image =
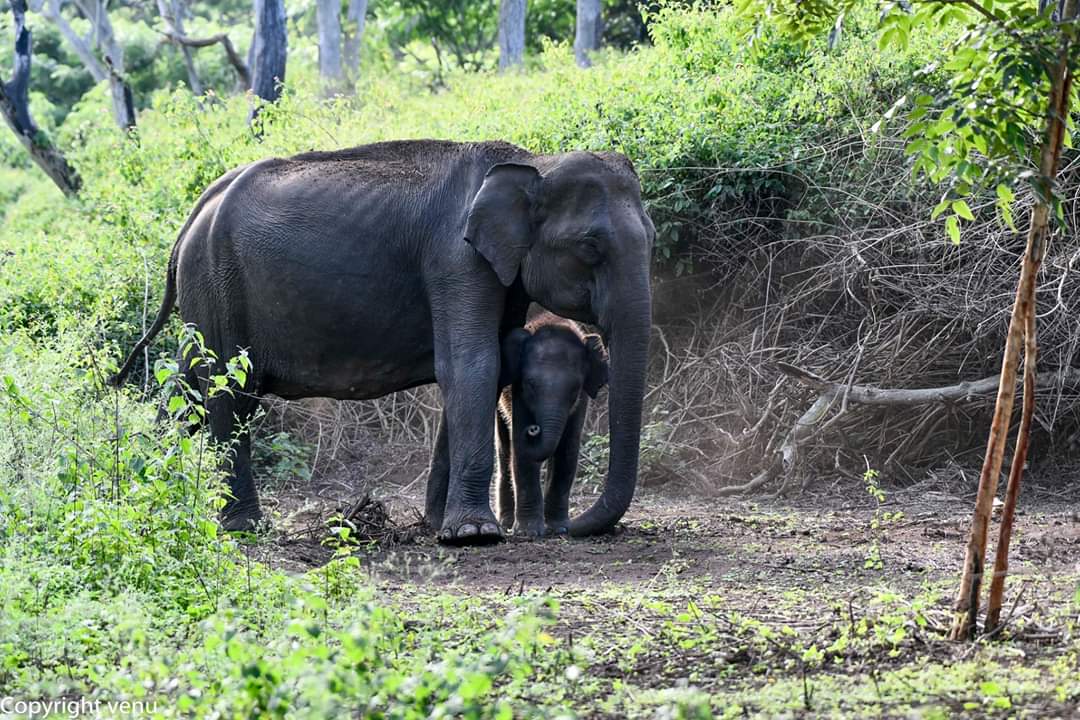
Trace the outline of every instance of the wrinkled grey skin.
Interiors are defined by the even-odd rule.
[[[502,527],[524,536],[559,535],[569,533],[569,495],[576,475],[582,432],[590,401],[608,381],[607,355],[599,336],[585,334],[576,323],[545,313],[530,321],[525,327],[512,330],[503,338],[500,385],[505,387],[501,394],[496,421],[497,489],[497,509]],[[541,467],[546,460],[548,464],[547,488],[541,487]]]
[[[550,156],[534,155],[509,144],[400,141],[265,160],[229,172],[206,189],[180,233],[169,264],[166,294],[157,319],[116,376],[121,382],[142,350],[163,326],[175,303],[184,322],[195,323],[220,359],[247,347],[254,367],[241,394],[219,394],[207,402],[210,433],[219,443],[233,439],[230,480],[232,498],[224,509],[223,526],[229,530],[249,528],[262,517],[250,467],[250,437],[245,429],[262,393],[290,399],[316,396],[364,400],[435,381],[442,389],[445,408],[432,464],[433,475],[448,477],[441,498],[429,493],[426,516],[447,543],[485,543],[502,538],[489,498],[493,462],[491,421],[496,407],[501,335],[523,324],[530,299],[563,316],[597,324],[607,336],[611,359],[611,463],[602,498],[571,525],[571,533],[588,534],[609,530],[625,512],[635,489],[642,401],[651,315],[649,264],[655,231],[642,206],[639,183],[628,160],[621,155],[577,152]],[[205,370],[182,365],[191,382],[205,384]]]

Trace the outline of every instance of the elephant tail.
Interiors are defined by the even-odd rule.
[[[119,387],[127,377],[140,354],[153,340],[166,324],[170,314],[176,303],[177,294],[176,289],[176,268],[178,252],[183,235],[175,244],[169,261],[165,292],[159,311],[153,323],[131,351],[116,374],[109,378],[108,383],[114,387]]]

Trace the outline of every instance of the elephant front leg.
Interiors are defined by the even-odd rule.
[[[539,537],[545,534],[543,507],[543,497],[540,479],[541,462],[532,461],[521,459],[518,453],[512,455],[515,507],[514,534],[532,537]]]
[[[559,535],[568,534],[570,525],[569,512],[569,495],[577,471],[583,427],[587,412],[588,402],[583,400],[569,418],[562,437],[554,455],[549,464],[549,475],[547,487],[544,496],[544,519],[548,532]]]
[[[492,420],[495,413],[499,362],[493,338],[489,350],[452,356],[451,365],[438,372],[443,390],[445,419],[450,461],[450,470],[444,513],[439,538],[443,542],[455,544],[485,544],[499,541],[504,537],[490,505],[490,490],[493,466]]]

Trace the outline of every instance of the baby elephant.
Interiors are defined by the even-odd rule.
[[[503,341],[499,384],[502,389],[496,421],[498,465],[497,496],[499,519],[503,526],[523,535],[566,534],[569,528],[569,493],[576,474],[582,430],[590,398],[594,398],[608,380],[607,355],[599,336],[585,334],[576,323],[545,312],[528,323],[526,327],[512,330]],[[540,477],[541,464],[549,460],[547,489],[542,491]]]

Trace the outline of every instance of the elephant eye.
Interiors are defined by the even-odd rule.
[[[599,264],[603,259],[603,254],[601,250],[597,239],[590,236],[586,236],[578,241],[575,245],[575,254],[585,263],[591,265]]]

